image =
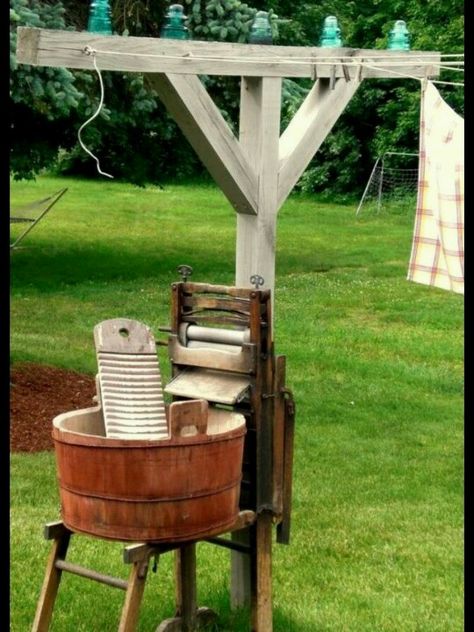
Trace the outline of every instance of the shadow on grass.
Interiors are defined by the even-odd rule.
[[[56,290],[62,285],[74,285],[91,282],[105,283],[109,281],[134,281],[138,279],[162,277],[166,280],[179,280],[177,266],[184,263],[192,266],[195,272],[193,280],[204,280],[210,278],[215,278],[216,274],[231,283],[234,275],[234,258],[223,259],[221,254],[204,244],[200,249],[195,246],[177,251],[165,248],[148,249],[122,249],[117,246],[95,246],[81,247],[77,245],[69,247],[35,247],[15,253],[11,261],[11,280],[12,288],[28,287],[43,291]]]

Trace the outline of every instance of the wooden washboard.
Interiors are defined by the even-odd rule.
[[[155,440],[169,438],[169,433],[163,396],[160,370],[154,337],[148,326],[135,320],[120,318],[103,321],[94,327],[94,336],[98,366],[98,382],[100,389],[99,397],[102,407],[106,436],[115,439]]]

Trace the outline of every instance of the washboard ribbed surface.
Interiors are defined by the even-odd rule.
[[[161,377],[154,338],[149,328],[145,324],[129,319],[119,318],[100,322],[94,329],[94,336],[99,372],[100,396],[106,433],[107,437],[119,439],[165,439],[169,436],[162,390]]]

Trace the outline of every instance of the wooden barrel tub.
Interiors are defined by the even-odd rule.
[[[101,408],[96,407],[61,414],[53,419],[53,437],[55,448],[60,495],[62,520],[70,530],[113,540],[141,542],[178,542],[198,539],[224,532],[232,526],[238,516],[245,424],[245,417],[226,410],[209,408],[207,432],[161,440],[127,440],[106,438]]]

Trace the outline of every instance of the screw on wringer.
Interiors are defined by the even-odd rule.
[[[263,277],[257,274],[255,274],[250,277],[250,283],[255,286],[255,289],[259,290],[259,287],[263,286],[265,282]]]
[[[181,275],[183,283],[184,282],[186,282],[188,277],[192,275],[193,271],[192,267],[187,265],[182,264],[184,265],[179,265],[177,268],[178,273]]]

